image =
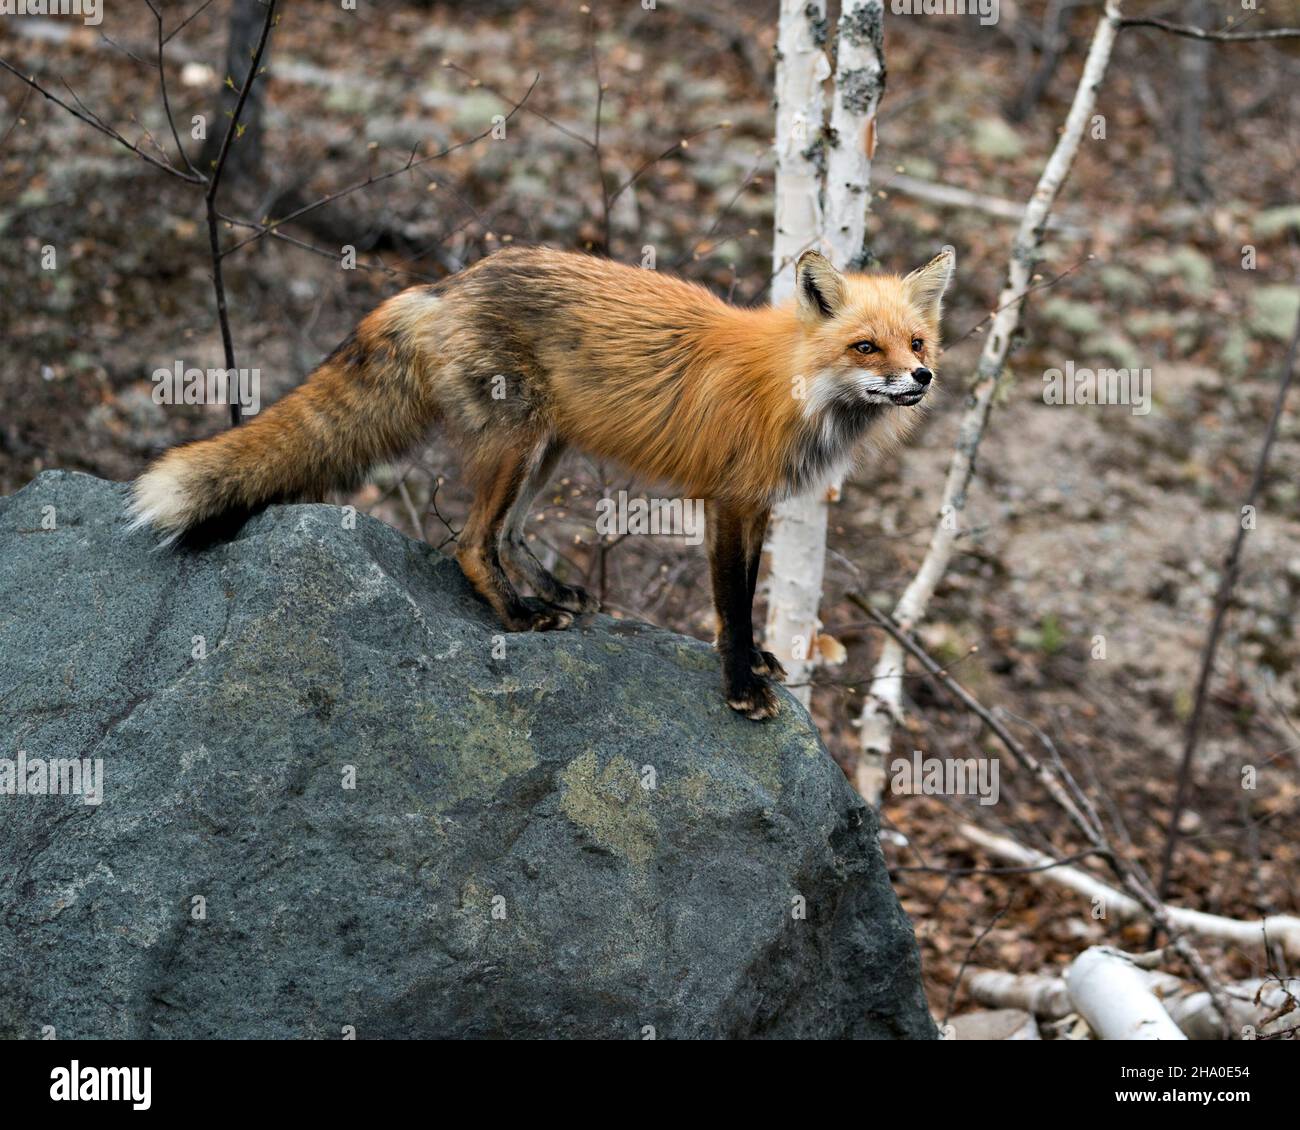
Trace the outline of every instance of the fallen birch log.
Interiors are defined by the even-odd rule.
[[[1229,1003],[1229,1026],[1238,1037],[1245,1039],[1272,1033],[1294,1023],[1294,1013],[1286,1014],[1287,1003],[1300,997],[1300,981],[1293,979],[1284,982],[1255,979],[1223,987]],[[1166,1001],[1167,1012],[1191,1040],[1213,1040],[1221,1038],[1217,1011],[1207,992],[1188,990]]]
[[[1002,219],[1018,222],[1023,219],[1027,206],[1017,202],[938,182],[929,181],[896,172],[885,184],[885,189],[940,206],[977,211]],[[1083,239],[1091,235],[1090,231],[1079,223],[1054,215],[1048,215],[1046,222],[1047,230],[1058,232],[1068,238]]]
[[[1028,1012],[1040,1019],[1059,1020],[1075,1011],[1062,977],[1039,974],[1016,974],[999,970],[979,970],[968,975],[967,986],[971,996],[979,1004],[998,1009],[1017,1009]]]
[[[1173,1020],[1149,985],[1141,970],[1122,952],[1106,947],[1090,947],[1074,960],[1066,973],[1065,982],[1070,998],[1093,1032],[1105,1040],[1187,1040],[1186,1036]]]
[[[1052,867],[1052,857],[971,824],[962,824],[957,830],[963,838],[1000,859],[1018,866],[1044,868],[1030,874],[1031,879],[1047,881],[1074,891],[1091,901],[1100,902],[1106,917],[1113,915],[1121,922],[1150,917],[1145,909],[1133,898],[1086,872],[1071,866]],[[1289,956],[1300,957],[1300,916],[1274,915],[1251,921],[1237,920],[1193,910],[1170,906],[1166,908],[1171,923],[1189,934],[1244,946],[1264,946],[1266,942],[1279,944]]]
[[[1026,1011],[1015,1009],[999,1009],[1001,1010],[972,1012],[953,1017],[949,1022],[951,1039],[973,1041],[1042,1040],[1035,1018]]]
[[[1063,977],[1040,973],[1017,974],[999,970],[974,970],[968,976],[966,984],[972,1001],[993,1010],[1017,1010],[1032,1013],[1039,1021],[1060,1021],[1076,1010]],[[1224,995],[1229,1003],[1229,1024],[1241,1038],[1270,1034],[1294,1022],[1286,1010],[1291,999],[1300,999],[1300,978],[1287,981],[1255,979],[1224,985]],[[1190,1040],[1221,1040],[1223,1030],[1209,993],[1163,971],[1142,970],[1149,989],[1161,1000],[1167,1013]]]

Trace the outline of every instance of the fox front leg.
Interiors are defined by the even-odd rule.
[[[779,709],[779,700],[774,687],[757,668],[756,657],[762,657],[754,646],[752,623],[751,555],[748,551],[746,522],[743,516],[723,505],[713,505],[708,513],[710,566],[714,601],[720,625],[718,648],[721,657],[724,693],[729,706],[754,721],[775,717]]]
[[[756,590],[763,545],[771,508],[765,508],[744,521],[744,535],[746,562],[746,576],[748,591],[748,600],[751,611]],[[751,667],[755,674],[773,677],[777,682],[783,682],[788,674],[774,654],[761,649],[754,643],[751,654]]]

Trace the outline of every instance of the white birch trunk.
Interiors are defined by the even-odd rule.
[[[1097,94],[1108,66],[1119,25],[1119,0],[1109,0],[1099,21],[1065,125],[1026,208],[1013,243],[1006,280],[997,301],[945,481],[939,514],[925,558],[895,607],[893,617],[904,631],[911,631],[923,617],[953,554],[977,453],[1016,330],[1048,216],[1093,116]],[[875,807],[880,803],[884,777],[883,764],[889,754],[894,726],[903,717],[902,692],[905,658],[901,645],[886,637],[872,675],[860,719],[860,756],[855,782],[861,795]]]
[[[817,245],[839,269],[860,269],[863,263],[875,116],[883,86],[883,0],[844,0],[839,29],[829,145],[812,151],[826,159],[825,214],[821,214],[817,166],[804,152],[821,140],[823,102],[820,86],[830,71],[824,53],[816,47],[809,63],[805,45],[819,34],[825,4],[782,0],[777,75],[778,118],[776,226],[773,301],[788,299],[794,284],[793,262],[802,251]],[[811,692],[809,678],[817,660],[818,611],[822,595],[829,501],[838,496],[838,482],[827,492],[815,492],[785,501],[775,507],[769,537],[768,609],[765,644],[786,666],[792,691],[807,707]],[[801,103],[807,133],[800,144],[783,126]],[[792,60],[790,44],[802,62]]]
[[[1094,1033],[1104,1040],[1183,1040],[1187,1038],[1174,1022],[1150,988],[1146,977],[1123,953],[1106,947],[1091,947],[1077,957],[1066,973],[1066,986],[1073,1002]]]

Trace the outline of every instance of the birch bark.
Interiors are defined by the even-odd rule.
[[[782,0],[777,81],[778,107],[776,213],[773,301],[788,299],[794,286],[793,261],[810,246],[823,251],[838,269],[861,270],[867,263],[866,222],[876,113],[886,77],[883,54],[883,0],[844,0],[837,36],[834,92],[828,133],[823,131],[822,83],[831,72],[820,42],[826,35],[824,3],[806,4]],[[839,496],[838,482],[828,492],[807,494],[781,503],[774,510],[769,536],[768,611],[765,632],[766,645],[786,666],[792,691],[807,707],[810,697],[810,675],[817,662],[818,611],[822,595],[829,503]],[[790,127],[801,124],[802,137]],[[824,164],[825,184],[819,178]]]

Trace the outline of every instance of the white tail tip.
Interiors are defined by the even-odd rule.
[[[128,533],[150,526],[163,535],[163,545],[172,544],[184,531],[191,521],[191,503],[175,472],[165,467],[156,466],[147,470],[133,484],[131,501],[128,508]]]

